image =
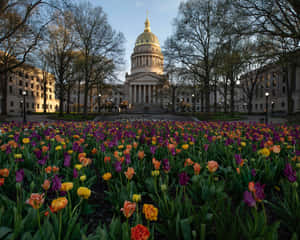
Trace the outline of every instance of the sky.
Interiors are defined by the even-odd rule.
[[[179,5],[182,0],[88,0],[95,6],[101,6],[106,14],[107,14],[108,20],[114,30],[119,31],[123,33],[126,41],[125,44],[125,66],[123,67],[124,71],[118,75],[121,81],[125,81],[125,73],[130,71],[130,57],[132,53],[136,39],[144,30],[144,24],[148,10],[151,30],[158,38],[161,46],[161,48],[168,36],[172,35],[173,29],[173,21],[177,14]]]

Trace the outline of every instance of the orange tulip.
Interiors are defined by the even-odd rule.
[[[185,160],[184,167],[189,166],[191,166],[195,163],[189,158],[188,158]]]
[[[159,170],[160,169],[161,161],[158,161],[154,158],[153,157],[152,162],[154,166],[155,170]]]
[[[0,178],[0,186],[2,186],[4,184],[5,180],[4,178]]]
[[[30,197],[26,202],[26,203],[30,205],[35,209],[39,209],[44,202],[45,198],[44,200],[44,193],[42,194],[32,193]]]
[[[51,204],[51,209],[52,207],[53,212],[56,212],[61,210],[65,208],[68,202],[68,200],[64,197],[59,197],[61,198],[54,199]]]
[[[197,175],[199,175],[201,169],[201,165],[199,163],[195,163],[193,166],[194,170],[194,174]]]
[[[50,167],[49,165],[46,169],[45,167],[45,171],[47,174],[51,173],[52,169],[51,165]]]
[[[217,171],[217,170],[219,166],[219,164],[215,161],[209,161],[207,165],[208,171],[212,173],[216,171]]]
[[[9,176],[9,170],[6,168],[2,169],[0,169],[0,176],[7,177]]]
[[[46,192],[50,187],[51,182],[50,181],[46,179],[42,185],[42,187]]]
[[[133,176],[135,173],[134,168],[130,167],[128,167],[127,171],[124,173],[127,179],[131,180]]]
[[[107,156],[104,157],[104,162],[106,163],[111,161],[111,158]]]
[[[121,210],[126,218],[127,218],[131,217],[134,212],[136,208],[136,203],[128,201],[125,201],[124,204],[123,208],[121,208]]]
[[[248,187],[249,191],[251,192],[255,192],[256,191],[255,188],[255,183],[253,182],[249,182]]]
[[[138,157],[141,161],[145,156],[144,151],[139,151],[138,153]]]

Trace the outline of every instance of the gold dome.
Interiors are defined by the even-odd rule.
[[[160,47],[160,44],[158,39],[151,31],[150,26],[150,22],[148,18],[148,16],[145,23],[145,29],[143,33],[139,35],[136,41],[135,46],[146,45],[150,44],[151,45],[155,45],[159,47]]]

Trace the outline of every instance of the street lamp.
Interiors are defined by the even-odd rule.
[[[26,98],[25,98],[27,94],[28,93],[24,90],[23,92],[22,90],[23,102],[23,123],[26,123]]]
[[[193,92],[192,97],[192,105],[193,103],[192,110],[193,114],[195,111],[195,95]]]
[[[101,93],[99,93],[98,96],[98,112],[100,112],[101,102]]]
[[[268,104],[269,92],[267,92],[265,93],[266,99],[266,114],[265,123],[268,124]]]

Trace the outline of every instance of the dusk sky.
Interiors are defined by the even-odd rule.
[[[130,56],[132,53],[136,39],[144,30],[144,23],[146,19],[147,11],[148,9],[151,27],[151,31],[157,36],[162,47],[167,37],[172,33],[173,28],[172,23],[177,14],[179,5],[182,0],[112,0],[90,0],[90,2],[96,6],[101,6],[108,17],[109,22],[114,29],[123,33],[126,39],[125,47],[126,49],[125,58],[126,64],[124,67],[124,73],[120,74],[120,80],[125,81],[125,72],[130,72]]]

